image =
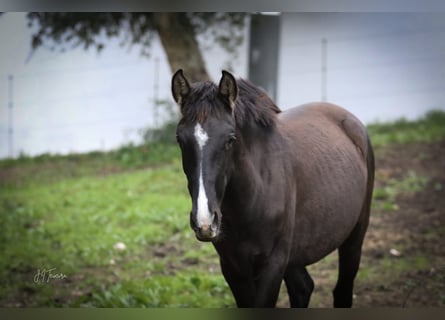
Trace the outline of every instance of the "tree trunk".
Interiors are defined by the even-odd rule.
[[[162,44],[167,56],[172,73],[179,69],[183,69],[188,78],[193,82],[209,80],[210,78],[207,72],[203,58],[197,41],[194,29],[186,13],[175,13],[159,12],[154,14],[154,23]]]

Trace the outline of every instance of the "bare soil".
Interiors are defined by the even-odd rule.
[[[399,208],[397,211],[373,210],[368,233],[364,243],[363,262],[364,269],[369,265],[376,265],[375,271],[379,270],[380,261],[385,257],[394,263],[383,264],[382,273],[386,273],[384,268],[395,268],[392,272],[387,273],[391,276],[383,281],[365,284],[358,282],[356,289],[356,306],[365,307],[445,307],[445,302],[445,139],[436,143],[395,146],[381,150],[376,159],[376,187],[383,185],[391,178],[399,178],[411,170],[422,176],[428,177],[428,182],[421,192],[401,194],[397,197],[396,202]],[[394,256],[389,251],[394,248],[400,248],[400,256]]]
[[[376,177],[375,188],[382,188],[392,179],[402,179],[410,171],[429,179],[422,191],[400,193],[395,199],[397,210],[372,209],[370,223],[363,249],[361,268],[355,284],[354,307],[445,307],[445,301],[445,140],[433,143],[390,146],[376,150]],[[331,292],[335,285],[337,273],[337,262],[335,253],[315,265],[308,268],[315,282],[315,288],[310,307],[332,307],[332,296]],[[278,306],[288,307],[288,299],[283,284]]]

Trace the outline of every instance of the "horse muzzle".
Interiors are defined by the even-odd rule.
[[[195,232],[196,238],[200,241],[207,242],[216,240],[218,236],[220,230],[212,228],[212,226],[203,225],[201,228],[197,228],[199,229]]]
[[[191,213],[191,217],[190,221],[191,227],[194,231],[197,239],[204,242],[214,241],[218,238],[220,231],[220,214],[218,210],[213,213],[213,218],[211,224],[205,224],[199,225],[193,217],[193,213]]]

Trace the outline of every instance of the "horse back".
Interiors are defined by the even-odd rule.
[[[357,148],[358,152],[362,155],[364,161],[366,162],[366,158],[369,152],[368,149],[369,147],[367,131],[363,124],[350,112],[336,105],[329,103],[321,103],[310,103],[286,110],[279,115],[281,121],[284,122],[287,129],[291,136],[295,135],[306,136],[305,131],[312,131],[311,128],[318,128],[318,134],[315,131],[315,136],[311,140],[316,139],[318,135],[324,133],[330,136],[338,129],[342,131]]]

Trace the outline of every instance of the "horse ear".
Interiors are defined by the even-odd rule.
[[[190,91],[190,86],[188,82],[184,76],[183,71],[182,69],[178,69],[180,70],[176,71],[172,78],[172,94],[174,99],[179,106],[182,107],[182,104],[184,97],[188,95]]]
[[[235,101],[237,97],[238,93],[238,86],[236,80],[232,74],[224,70],[222,72],[222,77],[219,84],[219,93],[223,96],[227,98],[229,102],[232,109],[234,108]]]

